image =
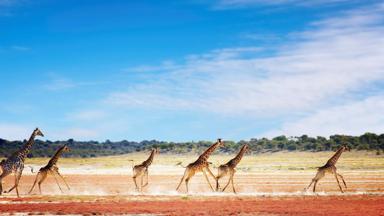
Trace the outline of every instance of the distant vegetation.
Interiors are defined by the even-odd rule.
[[[225,141],[225,145],[217,151],[221,153],[235,153],[243,144],[248,144],[252,153],[272,152],[285,150],[292,151],[326,151],[333,150],[342,144],[346,144],[353,149],[358,150],[374,150],[380,155],[384,149],[384,134],[378,135],[371,133],[365,133],[364,135],[358,136],[334,135],[327,138],[319,136],[315,137],[311,137],[304,135],[297,137],[293,137],[279,136],[272,139],[263,138],[259,139],[251,139],[247,141],[242,140],[238,142],[230,141]],[[52,156],[58,147],[67,143],[72,150],[64,155],[66,157],[92,157],[123,154],[141,151],[155,147],[159,147],[162,153],[200,153],[205,149],[212,144],[212,141],[186,142],[166,142],[153,140],[149,141],[133,142],[124,140],[116,142],[112,142],[108,140],[104,142],[91,141],[81,142],[70,139],[66,141],[45,141],[37,140],[31,152],[27,157],[48,157]],[[21,147],[27,141],[11,141],[0,139],[0,157],[4,157],[8,156]]]

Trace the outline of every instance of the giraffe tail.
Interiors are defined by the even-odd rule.
[[[31,173],[34,173],[34,170],[32,166],[27,166],[31,169]]]
[[[131,161],[131,165],[133,169],[134,165],[134,160],[131,159],[127,161]]]
[[[213,166],[214,169],[215,167],[215,169],[219,167],[217,164],[219,163],[214,164],[213,162],[208,161],[208,164]]]
[[[180,161],[176,163],[176,166],[180,166],[184,168],[185,168],[187,167],[183,166],[181,161]]]

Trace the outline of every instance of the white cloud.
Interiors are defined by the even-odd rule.
[[[55,131],[55,130],[50,131],[49,136],[47,136],[48,140],[50,138],[61,140],[66,140],[72,138],[76,140],[86,140],[95,139],[99,138],[100,132],[96,129],[87,128],[79,127],[69,127],[71,128],[67,128],[60,130]]]
[[[306,111],[322,105],[335,98],[345,96],[353,91],[357,91],[374,82],[383,79],[384,75],[384,37],[383,39],[384,28],[379,25],[367,26],[363,24],[349,28],[347,24],[341,29],[339,25],[334,28],[330,21],[325,21],[321,24],[317,24],[317,29],[305,32],[299,35],[302,42],[293,43],[281,49],[278,54],[271,57],[257,57],[257,51],[261,48],[240,48],[216,50],[207,54],[188,56],[184,64],[177,65],[176,70],[172,69],[163,74],[155,81],[148,84],[135,85],[126,91],[112,93],[108,99],[111,103],[129,106],[142,106],[202,109],[216,112],[235,113],[239,112],[272,113],[299,111]],[[383,19],[382,15],[378,16],[368,15],[372,19]],[[250,56],[246,55],[250,50],[254,52]],[[345,21],[354,17],[346,16]]]
[[[143,65],[139,66],[135,66],[135,67],[123,69],[123,71],[132,72],[147,72],[160,71],[177,69],[177,65],[176,65],[171,61],[165,61],[160,64],[162,65],[157,66]]]
[[[39,137],[37,138],[41,139],[62,140],[66,140],[70,138],[81,140],[87,140],[100,138],[100,128],[88,127],[65,127],[62,129],[56,128],[54,127],[42,126],[38,128],[40,128],[45,136],[43,138]],[[26,124],[19,124],[3,122],[0,122],[0,138],[10,140],[21,140],[28,139],[33,131],[37,127]]]
[[[68,114],[67,115],[67,119],[71,120],[80,121],[91,121],[98,120],[103,118],[107,115],[104,111],[100,110],[82,110],[84,111],[75,112]]]
[[[12,8],[16,6],[18,6],[28,1],[26,0],[0,0],[0,16],[11,16],[14,14],[11,11]]]
[[[17,0],[0,0],[0,6],[8,6],[16,4],[16,3],[20,1]]]
[[[359,2],[355,0],[309,0],[311,1],[305,0],[218,0],[215,4],[215,8],[220,9],[242,8],[252,6],[290,6],[311,7],[323,5],[330,5],[350,3]]]
[[[45,80],[43,86],[42,84],[43,89],[51,91],[55,91],[66,90],[75,88],[79,87],[90,86],[99,85],[107,83],[106,81],[102,81],[98,82],[90,81],[85,82],[81,81],[74,80],[68,77],[65,77],[57,73],[53,73],[51,72],[47,74],[49,80]]]
[[[17,51],[27,51],[32,50],[28,47],[24,46],[13,45],[15,46],[11,46],[11,49]]]
[[[268,137],[271,137],[283,134],[290,136],[296,136],[304,134],[315,136],[319,135],[326,136],[333,134],[337,134],[360,135],[366,132],[371,132],[380,134],[384,132],[384,95],[379,96],[373,96],[360,101],[356,101],[338,106],[332,107],[326,109],[320,110],[309,116],[292,122],[288,122],[282,125],[281,129],[274,131],[270,131],[264,135]]]
[[[372,9],[355,10],[342,14],[337,18],[326,19],[312,24],[311,29],[300,33],[293,34],[296,40],[282,46],[275,52],[271,52],[264,48],[256,47],[245,47],[215,50],[206,54],[186,56],[184,64],[173,64],[156,75],[154,81],[131,86],[127,89],[111,93],[106,101],[119,107],[144,107],[154,109],[179,109],[195,111],[197,110],[228,115],[241,115],[256,118],[271,118],[271,120],[282,117],[285,119],[310,118],[312,114],[346,104],[352,104],[372,93],[367,90],[377,83],[384,81],[384,28],[381,24],[384,20],[384,7],[376,7]],[[364,124],[360,124],[361,131],[368,127]],[[380,90],[377,94],[381,95]]]
[[[9,140],[21,140],[28,139],[30,136],[34,128],[29,126],[16,124],[10,123],[0,123],[0,138],[6,139]]]
[[[44,88],[51,91],[55,91],[69,89],[76,87],[77,85],[75,82],[69,79],[63,78],[55,78],[51,80],[46,84],[45,83]]]

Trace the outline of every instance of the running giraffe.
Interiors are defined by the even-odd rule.
[[[342,193],[344,192],[339,182],[338,176],[341,178],[345,187],[346,190],[347,188],[347,186],[344,180],[343,176],[338,173],[337,174],[337,169],[335,165],[341,155],[344,151],[350,151],[350,149],[345,145],[344,145],[340,147],[336,152],[327,162],[324,166],[320,167],[318,167],[318,170],[316,175],[312,180],[308,187],[305,189],[308,190],[312,184],[313,183],[314,183],[313,190],[314,193],[316,189],[316,186],[319,180],[324,177],[327,172],[329,173],[333,173],[334,174],[340,190]]]
[[[146,160],[140,164],[133,167],[133,178],[136,188],[137,192],[138,191],[143,191],[141,190],[148,185],[148,167],[152,164],[154,156],[159,153],[159,149],[155,148],[157,149],[152,149],[151,153],[147,160]],[[139,177],[141,177],[141,186],[140,190],[139,189],[136,179]],[[143,179],[145,175],[146,177],[146,182],[147,183],[143,184]]]
[[[246,145],[243,145],[238,154],[232,159],[225,164],[219,166],[218,169],[218,175],[216,178],[216,191],[218,191],[220,187],[219,184],[219,179],[229,174],[230,174],[230,176],[228,182],[222,191],[226,191],[225,190],[228,186],[231,181],[232,185],[233,191],[235,194],[236,192],[234,185],[233,178],[236,171],[236,167],[241,160],[244,154],[248,149],[248,145],[244,144]]]
[[[218,139],[217,142],[212,145],[204,152],[203,152],[195,162],[191,163],[187,166],[184,174],[179,184],[176,189],[177,191],[185,178],[186,189],[188,194],[188,183],[191,177],[193,177],[196,173],[202,171],[212,191],[214,191],[214,190],[211,184],[205,171],[206,169],[210,175],[215,179],[217,178],[213,175],[213,174],[209,168],[209,162],[207,161],[209,157],[213,152],[215,149],[223,145],[222,139]]]
[[[29,192],[29,194],[31,193],[37,182],[38,182],[38,184],[40,195],[41,193],[41,185],[46,178],[48,174],[50,174],[54,177],[57,184],[61,192],[63,192],[55,175],[55,174],[59,176],[64,182],[69,190],[70,190],[70,188],[64,178],[59,172],[59,168],[57,166],[57,162],[62,153],[70,151],[69,147],[66,144],[58,149],[54,155],[49,161],[46,166],[42,167],[37,174],[34,182]]]
[[[0,195],[1,195],[3,191],[2,184],[2,179],[7,176],[13,172],[14,172],[15,178],[15,182],[14,186],[9,189],[8,191],[4,191],[4,193],[8,193],[12,191],[12,190],[16,188],[17,197],[21,197],[19,195],[18,186],[20,178],[21,178],[24,167],[24,162],[34,143],[34,140],[36,136],[44,136],[42,132],[37,128],[32,132],[32,133],[27,143],[19,150],[15,152],[9,157],[5,159],[0,162],[0,165],[2,172],[0,176]]]

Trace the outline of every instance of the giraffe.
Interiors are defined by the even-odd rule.
[[[345,145],[342,145],[336,152],[327,162],[324,166],[318,167],[318,170],[316,175],[312,180],[310,184],[306,188],[306,190],[308,190],[312,184],[313,183],[314,183],[313,190],[313,192],[315,192],[318,181],[325,176],[326,173],[333,173],[335,177],[338,184],[339,188],[342,193],[344,192],[339,182],[338,176],[342,179],[342,180],[346,190],[347,186],[345,181],[344,180],[343,176],[338,173],[337,174],[337,169],[335,165],[341,155],[344,151],[350,151],[350,148]]]
[[[142,189],[148,185],[148,167],[152,164],[155,154],[157,154],[159,153],[159,149],[157,148],[153,148],[155,149],[152,149],[150,154],[147,160],[143,161],[141,164],[133,166],[133,179],[137,191],[142,191]],[[136,180],[139,176],[141,180],[141,187],[140,190],[138,186]],[[144,185],[143,182],[144,175],[146,178],[146,182]]]
[[[34,142],[35,137],[38,136],[44,136],[42,132],[41,132],[39,128],[36,128],[31,135],[27,143],[19,150],[15,152],[10,156],[6,159],[2,160],[0,163],[0,165],[2,172],[0,176],[0,195],[1,195],[3,191],[2,184],[2,179],[7,176],[13,172],[15,176],[15,182],[13,187],[11,187],[8,191],[4,191],[4,193],[8,193],[12,191],[12,190],[16,188],[17,197],[19,197],[18,185],[24,168],[24,162],[27,155],[30,151]]]
[[[248,149],[248,145],[244,144],[236,156],[225,164],[219,166],[218,169],[218,174],[216,178],[216,191],[220,190],[219,189],[219,179],[229,174],[230,176],[228,182],[222,191],[225,191],[231,181],[232,184],[233,192],[236,193],[235,186],[234,188],[233,178],[236,171],[236,167],[242,158],[244,154]]]
[[[57,162],[62,153],[70,151],[69,147],[66,145],[62,145],[64,146],[60,147],[49,161],[46,166],[42,167],[37,174],[34,182],[29,192],[29,194],[31,193],[37,182],[38,182],[39,189],[40,195],[41,193],[41,185],[46,178],[48,174],[50,174],[54,177],[57,184],[61,192],[63,192],[55,175],[58,175],[64,182],[69,190],[71,189],[70,188],[64,178],[59,172],[59,168],[57,166]]]
[[[188,183],[191,178],[198,172],[203,172],[204,176],[213,192],[214,190],[211,184],[205,171],[206,169],[210,175],[215,179],[217,178],[213,175],[213,174],[209,168],[209,162],[207,161],[209,157],[214,151],[217,148],[223,145],[222,139],[218,139],[217,142],[210,146],[207,150],[203,152],[195,162],[191,163],[187,166],[183,176],[180,181],[176,189],[177,191],[181,185],[181,184],[185,179],[186,189],[188,194]]]

